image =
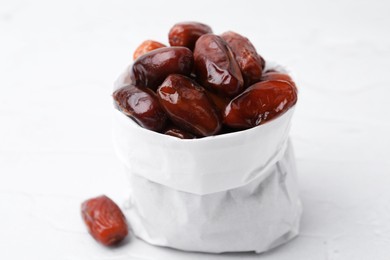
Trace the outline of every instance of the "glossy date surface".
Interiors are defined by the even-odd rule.
[[[130,77],[134,85],[142,87],[147,87],[156,90],[159,85],[163,82],[168,75],[177,73],[184,75],[190,75],[193,67],[193,54],[188,48],[182,47],[163,47],[149,52],[139,57],[134,63],[130,71]]]
[[[199,38],[201,36],[208,33],[212,33],[212,29],[209,26],[202,23],[194,22],[181,22],[183,23],[178,23],[173,26],[169,32],[168,39],[169,37],[169,42],[171,46],[181,46],[189,48],[191,50],[193,50],[196,42]]]
[[[251,86],[240,95],[233,99],[225,109],[224,118],[224,124],[233,128],[245,129],[257,126],[271,120],[283,114],[297,102],[297,93],[296,88],[289,83],[284,81],[262,81]]]
[[[203,88],[191,79],[181,75],[175,74],[167,77],[157,91],[157,94],[161,104],[167,113],[170,119],[174,124],[187,131],[198,136],[209,136],[218,133],[221,127],[221,120],[213,104],[207,96]]]
[[[167,117],[159,102],[157,97],[154,92],[147,88],[142,88],[131,85],[121,88],[113,93],[113,97],[116,104],[119,110],[136,121],[140,125],[145,128],[155,131],[160,131],[165,125]]]
[[[229,31],[222,34],[221,37],[227,42],[231,49],[239,66],[244,79],[245,86],[249,86],[255,83],[260,81],[262,75],[262,71],[264,66],[264,61],[260,55],[257,52],[255,48],[249,39],[237,33]]]
[[[143,42],[138,46],[133,55],[133,60],[135,60],[139,57],[151,51],[160,48],[165,47],[167,46],[159,42],[151,40],[147,40]]]
[[[119,243],[127,236],[128,232],[128,226],[125,217],[119,207],[108,197],[103,195],[95,198],[90,199],[82,203],[81,210],[82,217],[85,223],[90,234],[99,242],[107,246],[111,246]]]
[[[200,37],[196,43],[194,51],[194,65],[196,74],[201,85],[217,93],[230,97],[234,97],[243,91],[244,85],[242,74],[231,50],[225,41],[219,36],[211,34],[207,34]]]

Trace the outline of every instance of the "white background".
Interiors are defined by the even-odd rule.
[[[116,259],[278,259],[342,260],[349,259],[390,259],[390,164],[389,160],[390,64],[390,5],[388,1],[194,1],[79,1],[75,0],[61,1],[0,0],[0,259]],[[80,205],[83,200],[104,193],[122,205],[128,193],[127,180],[113,151],[111,140],[112,84],[119,74],[132,59],[132,54],[137,45],[145,39],[154,39],[167,43],[167,32],[175,22],[195,20],[210,24],[216,33],[233,30],[249,37],[265,59],[276,61],[288,67],[297,83],[300,93],[291,134],[295,146],[304,211],[300,236],[290,243],[263,255],[247,254],[231,254],[215,255],[188,253],[154,247],[133,238],[120,248],[106,249],[99,245],[88,235],[80,217]]]

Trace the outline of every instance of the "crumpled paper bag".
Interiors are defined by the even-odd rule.
[[[299,224],[302,209],[298,194],[295,161],[291,144],[288,139],[291,119],[294,109],[290,109],[283,115],[263,125],[243,131],[228,134],[197,139],[184,140],[150,131],[139,126],[132,120],[115,109],[113,119],[113,137],[115,149],[120,160],[124,165],[130,181],[130,206],[125,213],[136,236],[152,244],[185,250],[217,253],[228,252],[254,251],[258,253],[266,251],[288,241],[298,234]],[[115,90],[129,83],[128,68],[115,83]]]

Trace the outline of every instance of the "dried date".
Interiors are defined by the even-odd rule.
[[[230,127],[243,129],[257,126],[273,119],[283,114],[297,102],[297,93],[296,88],[287,82],[283,81],[265,81],[254,84],[241,94],[232,100],[226,108],[224,115],[224,124]]]
[[[212,33],[212,29],[207,25],[201,23],[195,22],[181,22],[183,23],[178,23],[173,26],[169,32],[169,42],[171,46],[181,46],[189,48],[191,50],[193,50],[196,42],[199,38],[201,36],[208,33]]]
[[[262,71],[264,66],[264,61],[258,53],[253,45],[249,40],[249,39],[235,32],[230,31],[222,34],[221,37],[227,42],[231,49],[239,66],[245,82],[245,86],[249,86],[255,83],[260,81],[262,75]]]
[[[147,40],[143,42],[138,46],[133,55],[133,60],[135,60],[139,57],[151,51],[160,48],[165,47],[167,46],[159,42],[151,40]]]
[[[103,196],[98,197],[90,199],[82,203],[81,209],[82,217],[87,227],[89,232],[96,240],[104,245],[109,246],[114,245],[120,242],[127,236],[128,232],[128,226],[125,217],[119,207],[108,197],[103,195]]]
[[[140,125],[145,128],[155,131],[160,131],[165,125],[167,117],[159,102],[155,93],[147,88],[140,88],[132,85],[121,88],[113,93],[113,97],[119,110],[123,112],[126,115],[132,118]]]
[[[209,136],[218,133],[221,127],[221,120],[213,104],[207,96],[203,88],[189,78],[178,74],[174,74],[167,77],[157,91],[157,94],[161,104],[164,108],[172,122],[176,125],[189,132],[198,136]]]
[[[244,83],[240,69],[231,50],[225,41],[219,36],[211,34],[207,34],[200,37],[196,43],[194,51],[194,61],[195,71],[202,86],[208,88],[212,91],[217,92],[225,96],[234,97],[243,91]]]
[[[164,80],[168,75],[178,73],[176,74],[190,75],[193,67],[193,54],[188,48],[182,47],[163,47],[165,48],[160,48],[147,53],[138,58],[134,63],[130,71],[130,77],[134,85],[142,87],[147,87],[156,90],[157,88]]]

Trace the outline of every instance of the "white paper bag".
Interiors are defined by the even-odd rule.
[[[261,253],[286,242],[298,234],[301,206],[297,190],[295,161],[291,144],[288,140],[288,135],[291,119],[294,109],[290,109],[283,115],[263,125],[243,131],[198,139],[185,140],[144,129],[119,111],[114,110],[113,133],[114,143],[117,154],[125,168],[130,180],[130,206],[126,213],[132,229],[136,236],[154,245],[166,246],[183,250],[219,253],[224,252],[255,251]],[[128,84],[128,70],[115,82],[115,89]]]

